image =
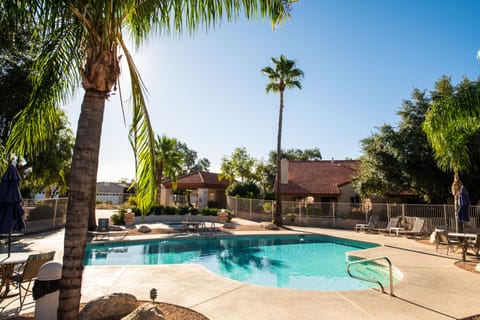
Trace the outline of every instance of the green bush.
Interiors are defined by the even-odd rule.
[[[169,215],[176,215],[178,213],[177,208],[169,206],[164,208],[164,214]]]
[[[118,213],[114,214],[110,217],[110,219],[114,225],[124,225],[124,216],[127,210],[121,209]]]
[[[262,207],[263,207],[263,211],[269,213],[272,211],[272,203],[270,202],[265,202]]]
[[[204,208],[203,209],[202,208],[200,212],[202,215],[209,216],[217,216],[217,213],[219,209],[215,208]]]
[[[131,210],[135,215],[136,216],[141,216],[141,210],[137,207],[132,207]]]
[[[48,219],[53,219],[54,214],[54,210],[51,206],[44,204],[40,204],[35,208],[30,211],[28,219],[30,221]]]
[[[164,214],[165,208],[165,206],[161,205],[153,205],[149,213],[149,215],[160,215]]]
[[[321,208],[315,207],[308,207],[306,210],[307,215],[323,215],[323,210]]]
[[[133,206],[137,206],[138,204],[137,205],[137,200],[136,196],[131,196],[129,197],[128,197],[127,201],[126,201],[128,205]]]

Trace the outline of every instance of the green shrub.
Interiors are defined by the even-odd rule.
[[[142,214],[141,215],[141,210],[137,207],[132,207],[131,210],[135,215],[136,216],[141,216]]]
[[[110,219],[114,225],[124,225],[124,216],[127,210],[121,209],[118,213],[114,214],[110,217]]]
[[[263,207],[263,211],[269,213],[272,211],[272,203],[270,202],[265,202],[262,207]]]
[[[160,215],[164,214],[165,206],[161,205],[153,205],[149,213],[151,215]]]
[[[169,206],[164,208],[164,214],[169,215],[176,215],[178,213],[177,208]]]
[[[199,212],[203,215],[208,216],[217,216],[217,213],[219,209],[215,208],[204,208]]]
[[[30,221],[48,219],[53,219],[54,213],[54,209],[50,206],[46,204],[40,204],[35,208],[30,211],[28,219]]]

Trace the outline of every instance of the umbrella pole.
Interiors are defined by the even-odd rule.
[[[6,257],[10,257],[11,251],[11,232],[9,232],[8,237],[8,256]]]

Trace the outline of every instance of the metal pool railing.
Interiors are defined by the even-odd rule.
[[[374,280],[358,276],[352,274],[350,270],[351,265],[368,262],[374,262],[372,261],[382,260],[382,259],[387,261],[389,268],[389,274],[390,292],[390,296],[394,296],[393,289],[393,270],[392,272],[393,267],[391,262],[389,258],[384,256],[382,257],[377,257],[359,260],[357,261],[349,262],[347,266],[347,273],[348,273],[350,277],[360,280],[378,284],[381,287],[382,293],[385,293],[384,287],[382,283],[378,280]]]

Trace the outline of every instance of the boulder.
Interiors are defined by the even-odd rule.
[[[224,223],[223,227],[229,229],[235,229],[236,227],[237,226],[233,223],[229,222],[225,223]]]
[[[163,320],[164,316],[161,310],[158,306],[158,305],[150,303],[146,303],[139,306],[141,307],[136,308],[133,312],[126,316],[121,319],[123,320]]]
[[[271,230],[279,230],[278,226],[270,222],[261,222],[261,224],[260,224],[262,228],[262,229]]]
[[[112,293],[112,294],[95,299],[86,304],[81,311],[78,320],[90,320],[113,319],[120,319],[129,314],[136,309],[138,303],[136,297],[127,293]]]
[[[144,233],[150,233],[152,231],[151,228],[145,225],[141,225],[138,229],[139,232]]]

